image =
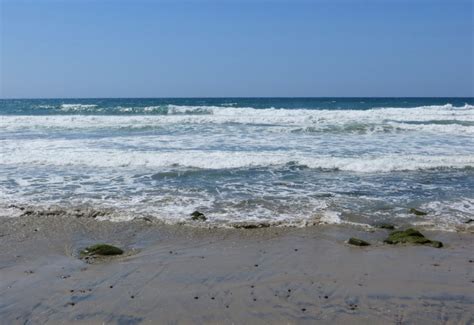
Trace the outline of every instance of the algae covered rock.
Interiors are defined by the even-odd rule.
[[[422,233],[415,229],[411,228],[401,231],[396,231],[392,232],[389,236],[384,242],[388,244],[404,244],[406,243],[411,244],[426,245],[438,248],[444,247],[442,243],[438,241],[433,241],[425,237]]]
[[[348,240],[348,244],[356,246],[368,246],[371,244],[363,240],[356,238],[353,237]]]
[[[105,256],[120,255],[124,253],[125,252],[121,249],[117,247],[111,245],[105,244],[97,244],[88,247],[81,251],[80,254],[82,257],[91,256]]]
[[[204,214],[196,210],[192,213],[191,214],[191,219],[195,221],[206,221],[207,219]]]
[[[414,208],[411,208],[409,211],[409,212],[418,216],[423,216],[427,215],[427,213],[418,209]]]

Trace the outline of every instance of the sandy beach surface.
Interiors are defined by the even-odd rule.
[[[389,232],[380,228],[372,232],[348,226],[323,225],[303,228],[222,229],[202,229],[185,226],[169,226],[144,220],[125,222],[98,221],[92,218],[74,218],[62,216],[29,216],[0,219],[0,312],[2,324],[158,324],[383,324],[472,324],[474,320],[473,233],[439,232],[424,232],[428,237],[444,242],[442,249],[424,246],[394,246],[382,243]],[[125,255],[89,263],[79,258],[80,249],[96,243],[109,243],[125,249]],[[349,246],[345,241],[353,236],[372,242],[368,247]]]

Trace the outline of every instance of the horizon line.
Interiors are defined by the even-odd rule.
[[[195,96],[182,96],[172,97],[164,96],[162,97],[0,97],[0,100],[44,100],[61,99],[65,100],[76,99],[143,99],[227,99],[225,98],[232,99],[310,99],[341,98],[345,99],[356,98],[356,99],[363,98],[377,98],[381,99],[386,98],[404,98],[417,99],[415,98],[426,99],[428,98],[433,99],[456,98],[460,99],[464,98],[469,99],[474,99],[474,96],[205,96],[201,97]]]

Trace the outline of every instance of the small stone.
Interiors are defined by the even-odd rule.
[[[433,247],[436,248],[441,248],[443,247],[443,243],[439,241],[431,241],[428,245]]]
[[[207,219],[204,214],[196,210],[192,213],[191,214],[191,219],[195,221],[206,221]]]
[[[418,216],[423,216],[427,215],[427,212],[425,212],[415,208],[410,208],[409,212]]]
[[[266,222],[250,223],[242,222],[240,223],[236,223],[232,224],[233,227],[239,229],[252,229],[265,228],[270,227],[270,223]]]
[[[116,255],[120,255],[124,253],[125,252],[121,249],[117,247],[111,245],[105,244],[97,244],[88,247],[81,251],[80,254],[83,258],[84,257],[99,255],[103,256]]]
[[[375,227],[382,229],[394,230],[395,228],[396,227],[392,224],[388,223],[378,223],[380,224],[376,224]]]
[[[371,244],[363,240],[356,238],[353,237],[348,240],[348,244],[356,246],[368,246]]]

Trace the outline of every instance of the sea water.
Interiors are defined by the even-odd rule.
[[[198,209],[208,217],[207,224],[223,226],[236,222],[267,222],[282,225],[303,225],[312,220],[329,223],[346,223],[369,225],[383,221],[420,224],[437,229],[452,230],[474,217],[474,98],[190,98],[186,99],[44,99],[0,100],[0,208],[6,211],[13,206],[24,205],[38,207],[59,206],[67,209],[86,205],[115,212],[103,218],[128,220],[137,216],[149,216],[168,223],[188,222],[190,213]],[[417,208],[427,213],[424,217],[411,214],[409,208]]]

